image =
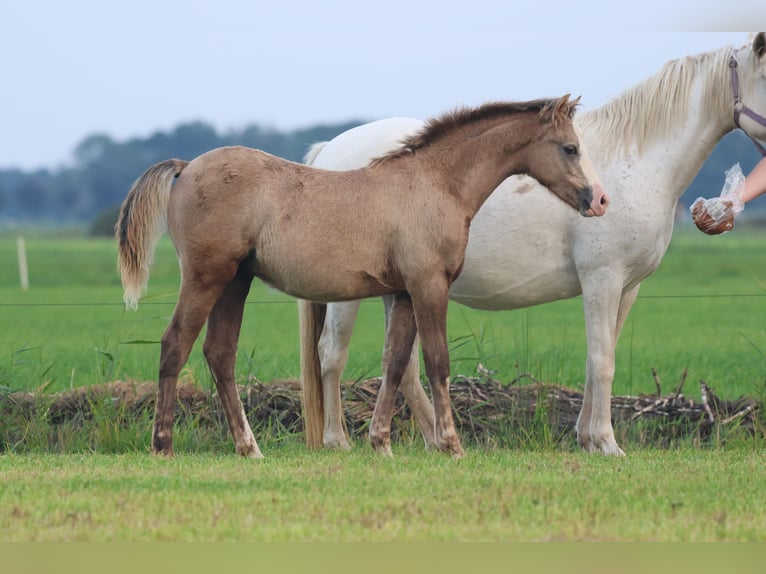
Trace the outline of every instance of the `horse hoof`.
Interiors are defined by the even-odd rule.
[[[447,453],[453,458],[459,459],[464,457],[465,453],[458,439],[456,438],[450,441],[446,441],[438,448],[443,452]]]
[[[345,438],[341,439],[328,439],[324,440],[323,445],[325,449],[329,449],[344,450],[344,451],[351,450],[351,446]]]
[[[259,459],[265,458],[257,445],[250,445],[243,448],[237,448],[236,450],[239,455],[246,458]]]
[[[451,458],[456,459],[460,459],[464,458],[465,454],[464,450],[461,447],[459,450],[455,451],[454,450],[450,452],[450,454]]]
[[[587,442],[583,441],[578,441],[582,449],[590,453],[597,454],[601,454],[605,456],[623,457],[626,456],[624,452],[614,440],[610,441],[598,441],[592,440]]]
[[[172,447],[168,447],[160,448],[152,447],[152,454],[163,457],[170,458],[174,457],[174,452]]]
[[[384,457],[393,458],[393,453],[389,443],[385,445],[378,445],[377,447],[373,447],[376,453]]]
[[[263,459],[264,457],[260,450],[256,450],[252,452],[242,453],[242,456],[253,459]]]
[[[626,457],[625,453],[616,443],[610,446],[602,448],[600,452],[605,456],[622,457]]]
[[[372,429],[369,434],[369,441],[374,451],[387,455],[391,455],[391,450],[390,431],[374,432]]]

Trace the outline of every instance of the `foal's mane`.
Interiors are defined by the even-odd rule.
[[[725,48],[710,52],[688,56],[667,62],[657,74],[627,90],[610,102],[596,109],[583,112],[577,120],[580,127],[591,130],[602,143],[600,148],[612,153],[620,149],[624,151],[634,145],[639,153],[652,141],[674,134],[686,120],[695,79],[706,77],[713,80],[729,78],[728,61],[733,49]],[[723,109],[730,103],[731,95],[728,86],[708,81],[698,104],[704,109]]]
[[[474,108],[459,108],[427,121],[419,132],[403,140],[400,147],[384,155],[372,160],[369,165],[375,166],[393,159],[405,156],[430,145],[447,134],[466,125],[484,120],[490,120],[504,116],[517,114],[523,112],[533,112],[543,115],[558,99],[537,99],[528,101],[516,102],[490,102]],[[574,112],[574,107],[562,106],[561,112],[571,116]],[[556,117],[552,120],[557,123],[560,119]]]

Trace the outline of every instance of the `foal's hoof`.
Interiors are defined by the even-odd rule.
[[[382,445],[375,447],[373,447],[376,453],[380,455],[380,456],[392,458],[393,454],[390,444],[386,445]]]
[[[371,446],[375,452],[383,456],[392,457],[393,455],[391,447],[390,436],[380,436],[371,434],[369,438]]]
[[[259,451],[255,452],[242,455],[248,458],[255,459],[263,459],[264,455]]]
[[[377,431],[373,428],[371,428],[368,436],[370,444],[374,451],[384,456],[393,456],[391,449],[390,431],[388,430]]]
[[[172,446],[168,447],[160,448],[152,446],[152,454],[159,456],[170,458],[174,457],[174,452]]]
[[[448,451],[451,457],[455,459],[460,459],[464,457],[465,456],[465,452],[464,451],[460,445],[458,445],[456,449],[452,449]]]
[[[174,455],[173,447],[172,430],[158,430],[153,428],[151,442],[152,453],[160,456],[173,457]]]
[[[464,457],[465,453],[456,435],[449,440],[443,440],[439,446],[439,450],[448,454],[453,458],[459,459]]]
[[[249,458],[256,459],[260,459],[265,458],[256,443],[252,445],[248,445],[245,447],[236,449],[238,454],[244,457]]]

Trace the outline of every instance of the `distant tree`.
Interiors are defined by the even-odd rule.
[[[44,172],[29,175],[21,180],[16,190],[17,203],[24,215],[38,217],[47,215],[47,201],[49,196],[44,174]]]
[[[84,138],[76,147],[74,153],[75,160],[80,166],[85,167],[101,160],[115,144],[109,136],[104,134],[95,134]]]
[[[207,151],[221,146],[221,140],[214,128],[207,124],[202,122],[193,122],[180,125],[174,131],[171,136],[174,142],[174,152],[179,158],[189,160]]]
[[[97,214],[90,227],[89,231],[89,235],[96,237],[110,237],[114,236],[115,225],[118,218],[120,206],[118,205],[103,210]]]
[[[58,174],[53,183],[54,187],[50,194],[50,208],[57,218],[78,220],[91,209],[88,199],[88,195],[82,192],[81,185],[82,179],[79,171],[71,170],[64,170]]]

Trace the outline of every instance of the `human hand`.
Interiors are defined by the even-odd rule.
[[[719,197],[708,199],[704,199],[700,197],[692,204],[691,209],[692,219],[697,227],[706,234],[711,235],[716,235],[724,233],[734,228],[734,220],[735,214],[732,201],[723,200]]]

